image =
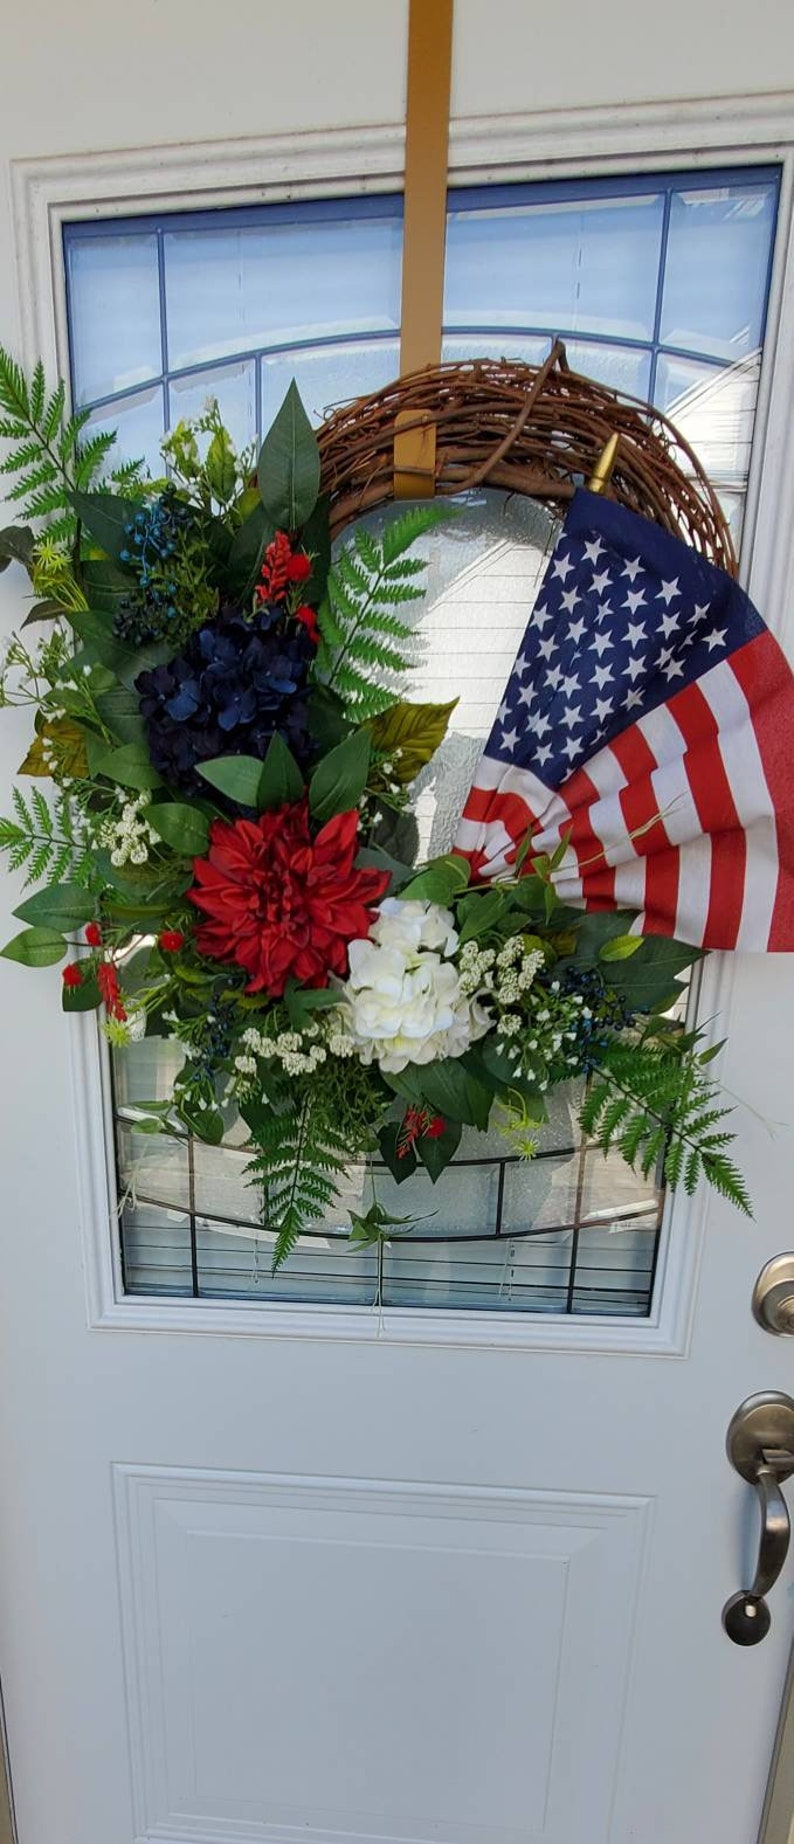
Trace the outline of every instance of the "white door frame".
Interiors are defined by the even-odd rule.
[[[794,649],[794,612],[785,591],[794,574],[794,428],[785,392],[794,371],[794,91],[753,97],[731,96],[699,102],[659,103],[452,121],[449,178],[457,184],[780,161],[782,170],[779,222],[742,551],[742,576],[773,630]],[[678,1199],[666,1216],[654,1312],[648,1320],[566,1320],[522,1315],[357,1308],[150,1300],[123,1296],[116,1243],[113,1147],[103,1046],[92,1017],[69,1018],[88,1316],[92,1327],[253,1335],[512,1346],[522,1349],[681,1356],[686,1354],[708,1198]],[[13,218],[23,358],[31,364],[40,354],[51,372],[66,371],[68,354],[61,230],[64,221],[307,197],[402,190],[404,125],[390,125],[28,159],[12,163]],[[701,1012],[728,1018],[735,963],[730,956],[711,956],[703,972]]]

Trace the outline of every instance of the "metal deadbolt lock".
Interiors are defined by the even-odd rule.
[[[775,1335],[794,1336],[794,1253],[784,1253],[773,1258],[763,1268],[756,1281],[752,1298],[752,1307],[755,1318],[765,1330]]]

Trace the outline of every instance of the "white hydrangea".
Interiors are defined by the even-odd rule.
[[[339,1035],[353,1044],[362,1063],[376,1062],[385,1072],[398,1073],[411,1064],[426,1064],[439,1058],[461,1056],[470,1044],[491,1028],[492,1021],[477,996],[464,990],[453,958],[459,942],[451,912],[433,903],[389,898],[382,903],[369,938],[352,941],[349,950],[350,975],[344,985],[343,1029]]]

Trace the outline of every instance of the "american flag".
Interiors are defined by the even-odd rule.
[[[481,880],[506,874],[529,830],[533,855],[552,852],[565,834],[569,843],[553,881],[561,900],[581,907],[634,909],[636,931],[665,934],[704,948],[794,950],[794,677],[778,644],[739,585],[681,541],[621,506],[580,489],[574,499],[553,553],[460,822],[456,844]]]

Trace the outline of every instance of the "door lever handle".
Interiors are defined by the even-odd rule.
[[[782,1393],[770,1392],[746,1399],[732,1419],[727,1436],[728,1457],[738,1473],[757,1489],[762,1521],[757,1565],[751,1587],[733,1594],[723,1608],[723,1626],[730,1640],[741,1646],[755,1645],[765,1638],[770,1628],[771,1618],[766,1598],[782,1571],[789,1549],[792,1526],[780,1482],[794,1474],[794,1400]]]

